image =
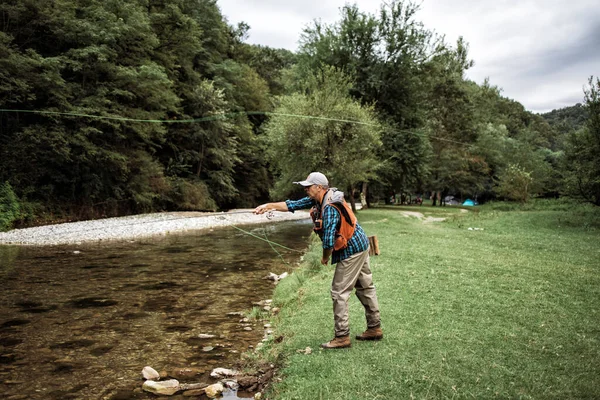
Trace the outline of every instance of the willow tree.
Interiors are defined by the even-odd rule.
[[[381,126],[376,119],[373,107],[363,106],[348,95],[352,84],[342,73],[331,67],[324,66],[321,73],[314,74],[306,80],[302,92],[280,98],[279,104],[265,129],[265,136],[267,147],[267,155],[277,176],[273,195],[280,196],[288,193],[292,187],[290,183],[305,177],[312,171],[321,171],[327,175],[332,185],[351,193],[359,183],[375,178],[379,163],[376,153],[381,144],[380,137]]]

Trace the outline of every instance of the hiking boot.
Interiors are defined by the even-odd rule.
[[[381,328],[379,327],[375,327],[373,328],[369,328],[364,332],[360,335],[357,335],[356,338],[358,340],[381,340],[383,337],[383,333]]]
[[[326,349],[333,349],[346,348],[351,347],[351,341],[349,335],[337,337],[326,343],[321,344],[321,348]]]

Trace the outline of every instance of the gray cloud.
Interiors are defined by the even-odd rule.
[[[468,78],[480,83],[488,76],[491,83],[503,89],[503,94],[520,102],[530,111],[543,112],[583,102],[583,87],[590,75],[600,76],[600,8],[595,0],[497,0],[493,2],[474,0],[423,0],[420,11],[417,16],[428,28],[446,36],[448,43],[454,43],[458,36],[463,36],[470,46],[470,56],[475,62],[475,66],[467,72]],[[232,24],[244,20],[251,26],[249,42],[295,50],[303,28],[315,19],[331,24],[339,18],[339,9],[348,1],[344,0],[307,0],[303,1],[259,0],[219,0],[219,5]],[[380,9],[381,1],[357,0],[358,7],[364,12],[375,13]]]

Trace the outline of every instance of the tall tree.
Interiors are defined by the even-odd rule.
[[[564,165],[565,187],[567,193],[576,197],[581,198],[595,205],[600,206],[600,78],[589,77],[588,86],[584,91],[585,97],[585,108],[589,116],[585,128],[570,134],[565,153]]]
[[[380,186],[389,188],[401,186],[419,180],[425,171],[427,139],[424,135],[414,133],[422,128],[426,115],[424,107],[426,99],[424,87],[424,65],[431,56],[439,51],[440,39],[415,19],[419,7],[412,2],[394,0],[383,5],[378,16],[369,15],[359,11],[356,6],[345,6],[341,11],[341,18],[338,23],[328,26],[317,21],[302,34],[299,63],[314,71],[325,65],[332,65],[346,72],[354,80],[350,93],[363,104],[373,104],[375,109],[390,127],[382,132],[383,144],[379,156],[384,161],[380,175]]]
[[[266,141],[269,158],[277,173],[278,178],[275,185],[274,194],[281,196],[290,190],[289,183],[316,170],[324,172],[336,186],[351,192],[359,183],[374,178],[378,165],[376,151],[380,144],[379,133],[381,128],[376,119],[372,108],[363,106],[349,96],[350,82],[343,74],[332,67],[323,66],[322,73],[314,75],[306,84],[305,92],[282,97],[274,115],[265,128]],[[307,118],[290,118],[291,113],[309,117]]]

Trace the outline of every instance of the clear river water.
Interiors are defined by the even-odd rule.
[[[128,240],[99,244],[41,247],[0,246],[0,399],[157,399],[155,395],[143,392],[141,371],[145,365],[174,375],[179,369],[184,376],[180,381],[213,383],[208,374],[216,367],[230,368],[239,359],[241,354],[259,343],[264,335],[263,321],[244,323],[241,316],[232,313],[248,313],[256,302],[271,298],[274,283],[263,278],[271,272],[279,274],[291,271],[299,261],[300,253],[276,247],[279,256],[269,244],[230,227],[144,239]],[[312,227],[306,220],[240,227],[298,251],[305,250]],[[208,339],[199,338],[203,334],[216,336]]]

